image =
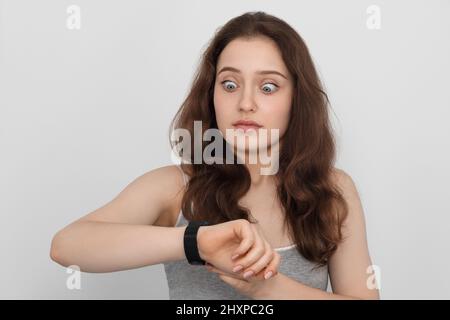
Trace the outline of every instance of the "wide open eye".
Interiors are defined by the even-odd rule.
[[[222,82],[222,85],[226,84],[225,85],[225,89],[228,90],[232,90],[237,87],[235,83],[234,82],[229,80],[226,80]]]
[[[272,93],[277,90],[278,86],[272,83],[266,83],[263,87],[263,91],[266,93]]]

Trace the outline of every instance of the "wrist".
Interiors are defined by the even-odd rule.
[[[201,259],[207,261],[203,248],[203,244],[204,234],[208,227],[209,226],[202,226],[198,229],[197,236],[197,244],[199,255]]]
[[[204,265],[206,262],[204,250],[198,249],[203,247],[198,243],[203,237],[203,232],[202,227],[208,225],[208,221],[190,221],[186,227],[183,241],[185,253],[188,263],[192,265]]]
[[[181,247],[179,247],[179,259],[187,259],[184,248],[184,244],[183,243],[185,231],[187,227],[188,226],[183,226],[179,227],[176,227],[178,231],[177,234],[179,238],[176,242],[181,243]]]

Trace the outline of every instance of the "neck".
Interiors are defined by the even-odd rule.
[[[251,164],[247,163],[245,165],[249,172],[251,177],[251,181],[252,187],[260,187],[266,185],[272,184],[274,179],[274,175],[262,175],[261,172],[261,168],[266,166],[264,166],[259,162],[255,164]]]

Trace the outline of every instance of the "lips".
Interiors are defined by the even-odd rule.
[[[234,127],[238,129],[243,129],[244,131],[245,132],[251,129],[257,130],[259,128],[263,126],[254,121],[250,120],[241,120],[234,123],[233,124]]]

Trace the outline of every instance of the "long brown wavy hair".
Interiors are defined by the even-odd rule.
[[[270,38],[277,44],[281,52],[283,60],[294,80],[294,86],[290,120],[279,151],[279,168],[275,177],[277,182],[277,197],[285,213],[284,226],[295,241],[299,254],[320,266],[326,265],[330,256],[334,253],[342,239],[341,227],[349,209],[341,192],[332,178],[333,165],[335,160],[335,142],[328,116],[329,101],[321,83],[306,45],[298,33],[284,21],[274,16],[259,11],[246,13],[232,19],[216,31],[214,36],[202,56],[189,93],[171,123],[169,128],[170,144],[174,151],[179,142],[172,139],[173,130],[182,128],[188,130],[194,140],[194,121],[201,121],[202,129],[217,128],[213,99],[216,68],[219,55],[228,43],[237,38],[249,38],[263,36]],[[217,164],[195,164],[191,153],[188,164],[182,162],[181,167],[190,178],[183,195],[181,208],[185,217],[189,220],[206,220],[213,224],[239,219],[250,220],[251,214],[248,208],[241,206],[238,202],[247,192],[252,184],[250,174],[244,164]],[[202,141],[202,151],[208,145]],[[179,153],[178,155],[186,160],[186,155]]]

